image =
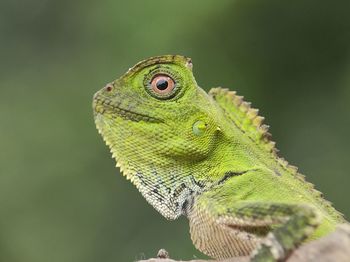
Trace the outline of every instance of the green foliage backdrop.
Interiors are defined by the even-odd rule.
[[[132,261],[139,258],[154,256],[159,248],[165,248],[176,258],[190,258],[200,255],[191,244],[186,219],[168,222],[149,206],[133,186],[118,173],[107,149],[94,127],[91,106],[92,94],[106,83],[118,77],[140,59],[162,54],[181,54],[192,57],[198,83],[207,89],[219,85],[236,90],[255,106],[265,116],[282,155],[298,167],[337,208],[350,217],[350,179],[349,165],[350,147],[350,2],[346,0],[327,1],[227,0],[130,1],[2,0],[0,4],[0,246],[0,261],[13,262],[59,262]]]

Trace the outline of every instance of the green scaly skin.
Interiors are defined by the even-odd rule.
[[[213,258],[222,259],[238,256],[251,255],[253,261],[282,261],[299,245],[304,241],[318,238],[334,230],[336,224],[345,222],[343,216],[333,208],[310,183],[306,182],[296,169],[277,155],[266,126],[262,124],[263,118],[257,115],[257,111],[233,92],[220,88],[212,88],[208,95],[197,84],[192,73],[192,63],[190,59],[182,56],[167,56],[152,57],[137,64],[121,77],[94,94],[93,105],[96,125],[122,172],[138,189],[148,202],[167,219],[175,219],[181,215],[188,216],[192,240],[198,249]],[[159,75],[169,77],[174,83],[173,88],[161,94],[155,91],[153,84]]]

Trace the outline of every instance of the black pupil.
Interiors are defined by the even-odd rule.
[[[156,84],[157,89],[161,90],[165,90],[168,86],[168,80],[164,79],[161,79],[157,81]]]

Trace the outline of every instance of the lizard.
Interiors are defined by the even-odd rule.
[[[176,55],[163,55],[149,58],[138,63],[116,80],[108,84],[94,94],[93,101],[94,120],[98,131],[109,148],[116,163],[123,175],[134,184],[146,200],[166,219],[173,220],[182,215],[188,217],[191,238],[196,248],[210,257],[217,259],[227,259],[239,256],[250,256],[252,261],[283,261],[303,242],[319,238],[333,231],[337,224],[346,222],[344,216],[333,207],[314,186],[301,175],[296,168],[280,157],[263,118],[258,115],[258,110],[253,108],[233,91],[220,87],[212,88],[208,93],[199,87],[194,77],[192,60],[184,56]]]

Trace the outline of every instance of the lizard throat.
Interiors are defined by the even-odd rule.
[[[111,100],[103,99],[96,97],[94,100],[93,104],[94,114],[99,114],[112,118],[118,117],[122,118],[126,120],[129,120],[137,122],[141,121],[150,122],[156,123],[163,122],[162,120],[151,116],[126,109],[121,107],[114,104]]]

